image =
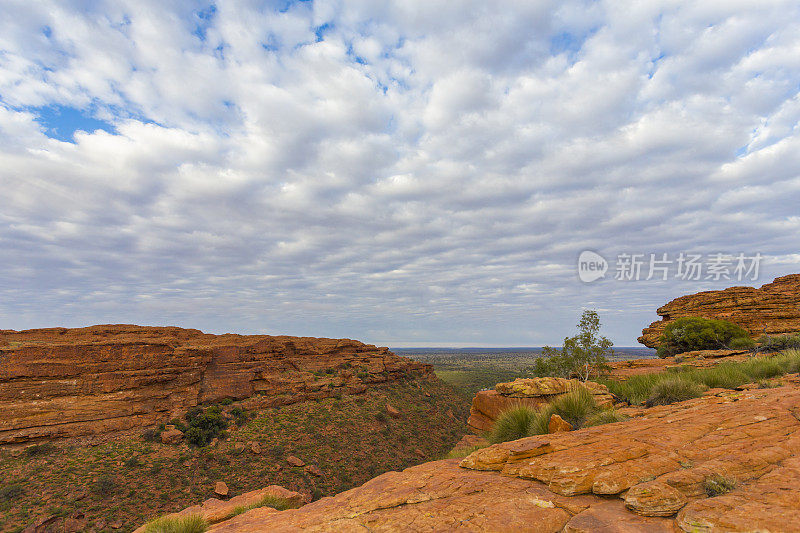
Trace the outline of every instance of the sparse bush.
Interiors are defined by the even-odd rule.
[[[116,489],[116,484],[112,477],[108,475],[101,475],[95,483],[93,487],[93,491],[97,494],[101,496],[106,497],[110,495]]]
[[[145,525],[144,533],[203,533],[207,530],[209,526],[205,519],[199,514],[194,515],[178,516],[165,516],[150,522]]]
[[[10,484],[0,488],[0,502],[7,502],[12,501],[22,495],[24,492],[20,484]]]
[[[540,415],[535,409],[522,405],[511,408],[501,413],[495,422],[491,432],[488,437],[488,440],[493,443],[497,443],[511,441],[526,437],[533,435],[533,427]]]
[[[46,443],[42,443],[29,446],[24,450],[29,457],[46,455],[51,453],[55,450],[55,446],[48,442],[44,442]]]
[[[142,464],[138,457],[134,456],[125,461],[124,466],[128,468],[132,468],[140,466]]]
[[[766,352],[779,352],[791,349],[800,349],[800,334],[785,334],[774,336],[764,335],[759,338],[759,351]]]
[[[750,339],[749,334],[741,327],[728,321],[695,317],[683,317],[669,322],[666,326],[664,332],[660,338],[660,345],[657,350],[657,355],[663,358],[687,351],[702,350],[725,349],[730,348],[730,343],[735,339]],[[736,341],[742,343],[747,341]]]
[[[626,420],[628,417],[612,409],[608,409],[599,411],[589,416],[583,426],[584,427],[589,427],[607,424]]]
[[[732,491],[736,486],[736,480],[719,475],[712,475],[704,480],[703,487],[707,495],[710,497],[718,496]]]
[[[646,403],[648,406],[665,405],[694,398],[701,396],[704,389],[702,385],[694,382],[676,377],[676,378],[663,380],[655,384]]]
[[[147,442],[153,442],[157,441],[161,432],[156,429],[151,428],[146,430],[142,433],[142,438]]]
[[[220,403],[223,406],[227,406],[232,404],[233,402],[234,401],[230,398],[225,398],[221,400]]]
[[[200,408],[194,408],[187,412],[186,416],[189,426],[185,433],[185,438],[189,443],[199,447],[206,446],[216,437],[217,437],[227,428],[228,424],[222,414],[221,407],[217,405],[211,406],[204,410]]]
[[[577,326],[580,331],[577,335],[565,338],[561,350],[546,346],[541,350],[544,356],[536,359],[533,366],[533,372],[539,376],[553,376],[569,378],[575,376],[584,381],[593,375],[601,375],[607,373],[609,369],[607,355],[613,355],[612,342],[607,338],[599,334],[601,324],[597,312],[592,310],[585,310]]]
[[[387,421],[387,414],[381,411],[375,414],[376,421],[377,420],[382,423],[388,422]]]
[[[597,403],[592,395],[587,389],[580,387],[554,400],[549,405],[550,414],[557,414],[563,419],[569,423],[576,429],[582,427],[587,418],[596,412],[598,409]],[[547,424],[551,416],[547,416]]]

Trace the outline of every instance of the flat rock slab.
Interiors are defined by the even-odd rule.
[[[800,389],[792,384],[778,388],[731,393],[721,396],[711,396],[647,410],[643,415],[626,421],[572,432],[533,437],[491,446],[473,453],[462,461],[461,466],[470,469],[500,472],[505,475],[542,482],[554,493],[565,495],[595,494],[627,496],[628,507],[640,513],[671,515],[681,508],[677,525],[687,531],[785,530],[791,524],[800,524]],[[726,495],[707,499],[704,488],[705,479],[720,476],[736,482],[736,489]],[[741,522],[743,529],[734,528]]]
[[[472,471],[457,467],[458,459],[427,463],[398,472],[386,473],[354,489],[307,505],[299,509],[260,515],[246,513],[211,530],[215,533],[240,533],[256,531],[285,532],[404,532],[421,531],[526,532],[560,532],[573,521],[612,524],[621,517],[640,528],[629,531],[669,532],[672,526],[672,519],[642,517],[627,512],[620,500],[609,501],[592,496],[566,497],[554,494],[540,483],[488,472]]]

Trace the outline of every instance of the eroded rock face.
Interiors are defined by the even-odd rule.
[[[698,317],[728,320],[744,328],[753,338],[757,338],[765,332],[769,334],[794,333],[800,331],[800,274],[793,274],[776,278],[772,283],[766,284],[759,288],[747,287],[733,287],[718,291],[706,291],[677,298],[656,310],[662,319],[644,329],[638,342],[655,349],[659,344],[659,339],[668,321],[683,317]]]
[[[676,523],[686,531],[786,531],[786,525],[800,523],[800,449],[800,389],[791,384],[780,388],[738,392],[729,391],[677,404],[649,409],[641,416],[622,422],[571,432],[533,437],[491,446],[473,453],[462,461],[461,467],[485,471],[497,471],[505,475],[542,482],[553,492],[564,496],[588,494],[623,496],[628,507],[639,513],[670,515],[681,509]],[[706,499],[704,480],[717,476],[736,481],[737,488],[727,495]]]
[[[459,459],[430,462],[398,472],[385,473],[354,489],[288,511],[254,510],[212,526],[212,533],[289,532],[352,532],[439,531],[569,533],[634,532],[795,531],[800,523],[800,383],[791,379],[781,388],[742,392],[727,391],[677,404],[647,409],[641,416],[617,423],[494,445],[472,453],[459,464]],[[737,480],[734,490],[709,499],[704,491],[704,481],[713,475]]]
[[[193,330],[170,327],[145,327],[122,325],[109,325],[75,329],[56,328],[22,331],[0,330],[0,444],[97,434],[146,426],[181,414],[194,405],[228,398],[247,401],[250,408],[284,405],[308,399],[323,398],[338,392],[353,393],[363,392],[371,384],[413,376],[433,377],[432,366],[397,356],[388,350],[352,340],[258,335],[212,335]]]
[[[479,391],[473,399],[470,411],[468,426],[472,429],[479,432],[490,431],[499,415],[504,411],[517,405],[523,405],[533,408],[546,404],[578,387],[583,387],[590,391],[599,405],[607,405],[613,402],[613,398],[604,385],[592,382],[582,382],[576,379],[570,379],[547,377],[541,378],[520,378],[508,383],[500,383],[496,385],[494,390]]]

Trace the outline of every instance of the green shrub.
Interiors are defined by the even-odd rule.
[[[128,468],[132,468],[137,467],[142,465],[142,464],[138,457],[134,456],[125,461],[124,466]]]
[[[663,358],[687,351],[721,349],[729,348],[732,340],[745,338],[749,339],[749,334],[739,326],[724,320],[709,319],[696,317],[683,317],[669,322],[666,326],[663,334],[660,338],[660,345],[657,351],[657,355]]]
[[[523,405],[519,405],[502,412],[498,417],[489,436],[488,440],[493,443],[505,442],[515,440],[533,435],[532,428],[535,422],[540,416],[539,412],[529,407]]]
[[[205,519],[200,514],[195,515],[177,516],[165,516],[150,522],[145,525],[144,533],[203,533],[207,530],[209,526]]]
[[[584,310],[577,326],[580,331],[577,335],[565,338],[561,350],[546,346],[541,350],[544,356],[536,359],[533,366],[533,372],[538,376],[552,376],[569,378],[575,376],[584,381],[588,380],[592,375],[602,375],[609,371],[607,356],[613,355],[612,342],[604,336],[599,335],[601,324],[597,312],[592,310]]]
[[[100,476],[93,486],[93,491],[97,494],[104,497],[110,496],[115,489],[116,488],[116,484],[112,477],[106,474]]]
[[[42,443],[29,446],[24,450],[29,457],[45,455],[52,453],[55,449],[55,446],[48,442],[44,442],[46,443]]]
[[[718,496],[727,493],[736,488],[736,480],[719,475],[712,475],[704,480],[703,488],[708,496],[711,497]]]
[[[584,427],[589,427],[607,424],[626,420],[628,417],[612,409],[608,409],[599,411],[589,416],[583,426]]]
[[[759,338],[759,351],[766,352],[778,352],[791,349],[800,349],[800,334],[785,334],[774,336],[764,335]]]
[[[11,501],[17,498],[23,494],[23,490],[20,484],[10,484],[0,488],[0,502],[6,502]]]
[[[556,399],[548,405],[550,414],[557,414],[563,419],[572,425],[576,429],[582,427],[587,418],[595,413],[598,409],[597,403],[592,395],[587,389],[580,387]],[[547,422],[549,423],[550,416],[547,416]]]
[[[733,350],[751,350],[755,348],[756,344],[752,338],[748,337],[738,337],[732,339],[729,342],[727,347]]]
[[[142,438],[147,442],[153,442],[157,441],[161,432],[156,429],[151,428],[146,430],[142,433]]]
[[[204,410],[200,408],[194,408],[187,412],[186,416],[189,426],[185,433],[185,438],[189,443],[199,447],[206,446],[216,437],[220,436],[224,430],[228,427],[228,422],[224,417],[220,406],[215,405],[209,407]]]
[[[665,405],[698,397],[702,395],[704,388],[701,384],[678,377],[663,380],[655,384],[646,403],[648,406]]]

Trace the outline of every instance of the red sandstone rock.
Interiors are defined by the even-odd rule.
[[[757,338],[765,332],[769,334],[794,333],[800,331],[800,274],[792,274],[776,278],[772,283],[764,284],[761,288],[745,287],[733,287],[718,291],[707,291],[680,297],[660,307],[656,312],[663,318],[644,329],[638,341],[646,346],[654,348],[658,346],[660,337],[667,323],[677,318],[690,316],[728,320],[744,328],[753,338]]]
[[[363,366],[369,372],[365,382],[374,383],[417,375],[433,378],[432,366],[393,355],[389,350],[350,340],[257,335],[209,335],[199,331],[172,327],[143,327],[127,325],[103,325],[77,329],[55,328],[22,331],[0,330],[0,413],[0,444],[108,433],[115,431],[152,426],[161,421],[181,415],[192,406],[226,399],[245,400],[244,407],[251,409],[282,405],[334,395],[337,391],[356,393],[366,391],[366,384],[346,369]],[[313,373],[333,369],[336,375],[318,376]]]
[[[401,415],[399,410],[388,404],[387,404],[386,408],[387,414],[393,418],[400,418]]]
[[[229,493],[229,489],[226,483],[222,482],[223,481],[219,481],[215,483],[214,492],[216,494],[223,497],[227,496]]]
[[[497,417],[504,411],[518,405],[523,405],[535,409],[579,387],[587,388],[592,394],[599,405],[608,405],[612,403],[613,398],[605,386],[592,382],[581,382],[575,379],[569,380],[561,378],[521,378],[509,383],[500,383],[495,386],[495,390],[479,391],[473,399],[467,424],[472,429],[478,432],[486,432],[491,430]]]
[[[298,508],[309,501],[301,494],[276,485],[272,485],[265,488],[245,493],[226,500],[222,500],[215,498],[210,498],[199,504],[168,516],[200,515],[210,524],[216,524],[223,521],[227,524],[231,516],[237,508],[248,507],[259,504],[267,496],[273,496],[285,500],[289,508]],[[251,514],[251,516],[261,516],[278,511],[268,507],[262,507],[258,513]],[[140,533],[144,532],[144,526],[137,529],[134,533]],[[208,531],[218,531],[213,528]]]
[[[562,417],[555,413],[552,414],[548,424],[548,432],[553,433],[564,432],[573,430],[573,426],[569,422],[565,421]]]
[[[183,439],[184,435],[181,431],[175,428],[175,426],[167,425],[165,431],[161,432],[160,438],[162,443],[167,444],[177,444]]]
[[[635,513],[645,516],[672,516],[688,502],[686,496],[672,486],[660,481],[653,481],[638,484],[628,490],[624,497],[625,505]]]
[[[286,458],[287,463],[288,463],[292,466],[297,467],[301,467],[305,466],[305,462],[296,456],[290,455]]]

